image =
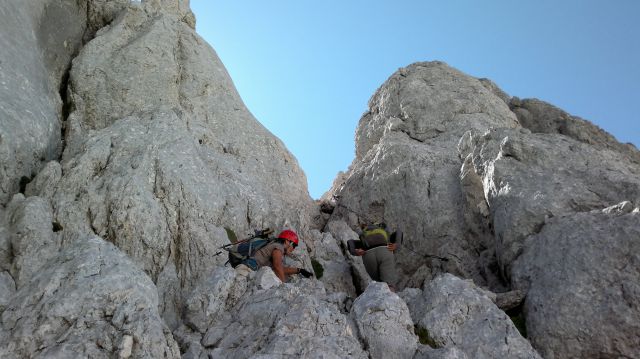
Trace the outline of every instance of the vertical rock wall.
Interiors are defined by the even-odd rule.
[[[58,158],[62,150],[61,134],[63,105],[59,92],[65,81],[65,75],[72,57],[79,49],[86,25],[84,6],[70,0],[56,1],[42,0],[38,1],[4,1],[0,6],[0,49],[0,99],[0,164],[0,205],[6,205],[14,193],[24,191],[24,187],[48,161]]]
[[[7,289],[0,298],[3,317],[0,338],[8,356],[97,356],[116,352],[122,357],[175,357],[180,355],[170,330],[182,324],[184,302],[199,281],[225,262],[225,256],[215,256],[222,244],[228,243],[226,228],[241,236],[256,228],[294,228],[305,238],[311,229],[313,205],[308,193],[304,174],[280,140],[258,123],[244,106],[216,52],[194,32],[195,20],[186,0],[152,0],[139,2],[94,0],[86,2],[10,2],[0,6],[2,20],[1,96],[0,153],[3,165],[0,174],[0,216],[1,287]],[[71,271],[67,263],[83,266],[80,250],[97,236],[116,245],[110,251],[137,264],[117,266],[119,272],[97,269],[96,278],[109,282],[99,291],[118,293],[117,279],[129,272],[145,284],[147,315],[115,320],[113,312],[94,312],[102,298],[97,289]],[[64,297],[38,300],[41,291],[48,292],[59,274],[66,279],[55,291],[79,294],[71,303]],[[127,313],[131,297],[115,295],[109,299],[114,311]],[[50,332],[27,339],[37,327],[55,325],[68,334]],[[52,323],[26,321],[22,312],[35,310]],[[50,301],[59,301],[69,315],[55,311]],[[108,331],[108,338],[94,340],[93,333]]]
[[[484,87],[483,83],[439,62],[414,64],[399,70],[386,81],[370,100],[368,112],[362,117],[356,131],[356,157],[342,183],[337,183],[331,191],[336,207],[333,218],[345,218],[352,227],[371,221],[383,221],[393,228],[401,228],[405,234],[405,242],[396,259],[404,273],[400,285],[420,286],[427,276],[426,266],[473,278],[479,282],[499,286],[499,281],[476,264],[477,253],[487,247],[485,233],[477,233],[478,224],[472,221],[473,217],[466,216],[463,191],[460,181],[460,161],[457,151],[458,140],[467,130],[474,129],[481,132],[493,127],[512,128],[518,126],[518,122],[503,100]],[[429,263],[424,255],[436,255],[452,258],[447,263]]]

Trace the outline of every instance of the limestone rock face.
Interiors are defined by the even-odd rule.
[[[561,135],[551,134],[533,134],[526,130],[501,129],[475,136],[469,133],[460,141],[461,158],[467,158],[472,162],[475,173],[482,178],[486,200],[490,209],[496,243],[496,256],[508,278],[510,265],[522,251],[524,238],[538,232],[548,218],[571,213],[602,209],[626,200],[636,203],[640,202],[640,166],[623,159],[618,152],[594,147]]]
[[[54,233],[51,209],[49,202],[39,197],[30,197],[25,199],[21,194],[16,194],[8,206],[7,210],[9,242],[11,255],[5,265],[12,263],[9,268],[18,288],[29,283],[34,275],[41,271],[41,267],[50,259],[56,255],[61,245],[59,233]]]
[[[589,122],[576,116],[572,116],[564,111],[546,102],[535,99],[524,99],[512,98],[509,103],[511,109],[516,114],[521,125],[535,133],[556,133],[565,135],[581,142],[589,144],[599,149],[609,149],[620,153],[628,160],[640,165],[640,152],[631,144],[621,144],[611,135]]]
[[[6,271],[2,271],[0,274],[0,312],[4,311],[7,304],[10,300],[13,295],[15,294],[16,290],[15,282],[12,276]]]
[[[417,346],[417,338],[413,332],[413,323],[406,304],[395,294],[390,291],[386,283],[373,282],[362,295],[357,298],[351,310],[351,316],[356,323],[360,334],[364,341],[372,358],[411,358],[415,353]]]
[[[28,284],[21,287],[8,303],[2,315],[2,334],[5,338],[2,357],[22,357],[55,358],[82,357],[107,358],[118,352],[129,353],[134,357],[147,358],[179,358],[179,350],[168,329],[163,323],[158,313],[157,291],[152,281],[121,252],[112,245],[98,238],[83,240],[65,249],[45,264],[47,270],[39,271]]]
[[[246,280],[241,276],[236,276],[236,271],[230,267],[217,267],[209,278],[206,278],[195,288],[186,301],[186,308],[184,316],[186,324],[198,332],[204,334],[220,316],[224,315],[227,308],[233,306],[233,301],[234,297],[229,298],[233,291],[240,290],[243,295],[246,290]],[[235,297],[236,301],[240,298]]]
[[[338,174],[331,190],[315,205],[308,196],[305,176],[283,144],[253,118],[241,100],[217,54],[194,32],[195,20],[187,0],[36,0],[1,2],[0,7],[0,327],[0,357],[270,358],[293,357],[322,358],[539,358],[502,310],[522,311],[533,346],[545,357],[639,357],[639,321],[640,154],[632,145],[619,144],[607,133],[542,101],[512,98],[489,80],[472,78],[440,62],[416,63],[394,73],[373,96],[356,132],[356,156],[348,172]],[[323,277],[306,279],[294,274],[283,284],[269,267],[255,271],[225,266],[226,253],[219,254],[221,245],[264,227],[296,230],[303,240],[287,264],[311,270],[312,262]],[[358,238],[357,225],[380,220],[406,235],[396,257],[401,274],[399,288],[408,287],[398,297],[384,284],[370,281],[360,258],[346,254],[346,241]],[[443,271],[475,281],[465,281]]]
[[[214,256],[219,246],[228,242],[224,226],[244,234],[255,228],[289,226],[303,233],[308,230],[312,204],[307,192],[306,180],[295,159],[282,144],[253,118],[241,101],[222,64],[213,51],[184,20],[184,2],[149,1],[125,6],[109,25],[101,29],[74,60],[70,75],[69,96],[73,109],[67,123],[66,146],[61,164],[63,175],[55,184],[56,192],[47,195],[53,204],[55,218],[64,229],[64,239],[71,240],[89,234],[97,234],[114,243],[138,262],[155,281],[167,265],[174,266],[181,286],[194,286],[199,276],[227,259]],[[49,188],[45,181],[39,188]]]
[[[368,275],[365,268],[361,257],[356,257],[352,256],[346,252],[345,254],[347,262],[351,268],[352,276],[352,281],[357,291],[363,292],[372,281]],[[358,236],[347,224],[347,223],[341,220],[329,222],[325,227],[325,230],[333,236],[340,244],[341,248],[347,248],[347,241],[352,240],[357,240]]]
[[[481,245],[482,237],[469,238],[464,217],[463,194],[459,180],[461,163],[456,149],[460,137],[469,129],[476,129],[481,132],[491,127],[518,127],[516,118],[504,101],[479,81],[439,62],[414,64],[399,70],[387,80],[370,100],[369,110],[361,119],[356,132],[356,156],[343,184],[334,186],[335,209],[333,219],[343,218],[353,228],[360,223],[372,221],[384,221],[393,228],[402,228],[405,235],[405,250],[401,249],[397,258],[403,272],[400,287],[408,284],[420,286],[425,278],[425,271],[419,268],[429,262],[423,256],[428,254],[452,257],[447,263],[431,263],[432,268],[444,266],[443,270],[474,278],[482,282],[492,281],[492,278],[483,278],[472,254]]]
[[[366,353],[362,349],[352,322],[339,305],[332,301],[319,281],[307,279],[298,280],[291,283],[282,284],[268,267],[247,275],[238,270],[217,270],[212,278],[212,285],[224,289],[219,292],[219,300],[209,301],[206,308],[219,308],[208,313],[216,312],[223,315],[213,315],[200,311],[209,320],[204,336],[191,336],[191,342],[184,345],[190,355],[194,357],[237,358],[255,357],[260,358],[273,358],[285,356],[317,358],[367,358]]]
[[[470,358],[541,358],[527,340],[522,337],[507,315],[496,307],[485,291],[482,290],[469,281],[462,280],[450,274],[443,274],[425,285],[422,291],[415,289],[410,289],[405,293],[401,294],[406,300],[413,319],[424,340],[429,342],[431,346],[438,348],[456,348]]]
[[[0,205],[6,205],[14,194],[24,189],[24,185],[40,170],[45,163],[58,157],[62,149],[61,137],[62,103],[59,93],[63,78],[73,55],[78,51],[85,28],[84,11],[78,2],[70,0],[55,1],[51,0],[39,1],[3,1],[0,7],[0,71],[0,153]]]
[[[414,359],[468,359],[469,357],[463,352],[455,347],[434,349],[426,345],[421,345],[418,351],[414,357]]]
[[[310,255],[320,269],[322,277],[318,279],[323,282],[326,289],[332,292],[342,292],[352,298],[356,298],[356,292],[351,271],[351,266],[346,259],[346,255],[341,248],[338,241],[328,232],[321,233],[315,230],[311,232],[311,240],[306,242],[310,249]]]
[[[528,334],[533,344],[545,358],[582,357],[640,357],[640,309],[638,299],[640,295],[640,213],[605,213],[594,211],[551,218],[538,234],[527,239],[524,252],[513,266],[515,285],[528,289],[524,308]]]

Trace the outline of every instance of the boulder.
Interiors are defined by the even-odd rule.
[[[185,302],[185,307],[184,320],[187,325],[196,331],[204,334],[208,328],[212,326],[219,317],[225,314],[227,307],[227,299],[236,279],[236,273],[234,269],[229,267],[218,267],[209,278],[204,279],[193,291],[187,298]]]
[[[331,220],[343,219],[354,229],[358,224],[374,221],[383,221],[395,229],[400,227],[405,233],[405,250],[401,249],[397,258],[402,273],[399,286],[422,284],[429,272],[419,268],[426,265],[439,271],[448,271],[486,283],[488,279],[482,277],[476,262],[475,253],[482,245],[483,238],[469,235],[464,218],[463,194],[459,179],[461,162],[456,149],[461,136],[470,129],[481,131],[494,127],[518,127],[518,122],[504,101],[477,79],[468,76],[440,62],[415,63],[396,72],[379,88],[369,102],[369,109],[360,120],[356,132],[356,156],[343,182],[334,184],[331,195],[337,201]],[[434,261],[425,258],[427,254],[452,258],[447,262]]]
[[[528,289],[524,310],[528,337],[544,358],[629,357],[640,357],[640,254],[640,213],[604,213],[599,211],[558,216],[549,219],[539,233],[527,239],[524,252],[513,265],[513,286]]]
[[[260,358],[296,357],[323,358],[368,358],[367,354],[363,351],[353,324],[346,315],[341,312],[340,308],[327,297],[321,282],[313,280],[303,280],[296,283],[288,283],[261,289],[256,281],[251,282],[249,290],[236,305],[227,309],[229,315],[225,320],[218,322],[208,330],[203,340],[209,357]]]
[[[322,233],[316,230],[310,232],[312,240],[307,242],[309,248],[313,243],[313,248],[311,248],[310,253],[313,266],[316,276],[321,275],[318,279],[322,281],[327,291],[334,292],[345,292],[349,297],[356,298],[356,291],[351,273],[351,267],[345,257],[346,255],[340,247],[337,240],[331,234],[326,232]]]
[[[357,292],[363,292],[371,282],[371,279],[367,273],[361,257],[356,257],[349,254],[345,251],[346,262],[350,265],[352,281]],[[358,236],[343,220],[336,220],[328,223],[325,228],[339,244],[341,248],[347,248],[347,242],[350,240],[358,240]]]
[[[45,198],[52,198],[55,193],[58,183],[62,176],[62,168],[59,162],[55,161],[49,161],[42,169],[31,182],[26,185],[25,196],[29,197],[39,195]]]
[[[2,314],[3,347],[8,357],[36,357],[57,358],[80,357],[107,358],[117,353],[138,358],[179,358],[179,350],[168,329],[163,323],[158,312],[158,302],[157,291],[152,281],[115,246],[98,238],[88,238],[64,249],[45,264],[48,270],[37,273],[28,284],[21,287],[11,299]]]
[[[367,287],[366,291],[355,300],[350,313],[351,317],[357,325],[358,331],[369,353],[371,358],[412,358],[416,351],[418,343],[409,311],[405,302],[397,295],[390,291],[386,283],[374,282]]]
[[[503,311],[507,311],[516,308],[522,304],[527,294],[525,290],[513,290],[508,292],[496,293],[495,300],[493,300],[497,307],[503,310]]]
[[[493,303],[487,292],[477,287],[470,280],[463,280],[447,273],[437,277],[432,281],[425,284],[421,293],[403,294],[407,299],[407,304],[416,327],[421,342],[437,349],[444,348],[454,348],[465,354],[451,354],[439,353],[446,357],[491,358],[541,358],[528,341],[522,337],[509,317]]]
[[[56,255],[61,245],[59,233],[54,233],[51,207],[48,201],[40,197],[30,197],[25,199],[21,194],[16,194],[8,205],[6,214],[8,225],[10,249],[10,270],[18,289],[29,283],[34,276],[39,272],[45,263]]]

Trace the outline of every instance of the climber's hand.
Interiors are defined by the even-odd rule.
[[[355,252],[357,256],[363,256],[366,252],[365,250],[361,249],[355,249]]]
[[[396,250],[397,248],[397,244],[395,243],[391,243],[387,245],[388,250],[392,252]]]
[[[313,276],[313,273],[310,272],[305,269],[301,268],[299,268],[299,272],[298,273],[306,278],[309,278]]]

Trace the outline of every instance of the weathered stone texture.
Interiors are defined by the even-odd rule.
[[[63,175],[57,180],[54,170],[30,190],[51,200],[55,219],[64,229],[64,239],[70,241],[88,234],[96,234],[111,241],[133,258],[156,280],[167,265],[174,266],[178,282],[187,289],[198,281],[198,276],[227,260],[222,256],[214,257],[219,246],[227,242],[225,226],[244,234],[253,228],[290,226],[304,234],[309,228],[309,214],[313,207],[306,188],[306,180],[295,159],[282,144],[252,117],[243,104],[223,66],[213,51],[183,20],[184,2],[150,2],[126,5],[106,28],[101,29],[74,60],[70,78],[69,94],[73,110],[67,123],[66,146],[61,165]],[[112,18],[118,4],[93,4],[107,18]],[[48,191],[47,183],[55,183],[56,191]]]
[[[527,129],[512,130],[508,129],[499,129],[480,135],[466,134],[461,141],[460,149],[461,159],[470,157],[475,173],[482,178],[485,197],[490,210],[495,239],[496,256],[507,278],[509,274],[510,264],[520,255],[526,237],[538,232],[548,218],[571,213],[602,209],[626,200],[636,203],[640,202],[640,166],[623,159],[618,152],[605,149],[599,149],[562,135],[552,134],[533,134]]]
[[[368,276],[361,257],[355,257],[349,254],[345,254],[346,258],[346,262],[350,265],[352,281],[357,291],[363,292],[371,282],[371,278]],[[347,248],[347,242],[350,240],[358,240],[358,236],[343,220],[335,220],[328,223],[325,228],[327,232],[331,234],[334,239],[340,243],[341,248]]]
[[[373,282],[362,295],[356,299],[351,310],[351,317],[356,322],[359,333],[363,340],[371,358],[410,358],[415,354],[417,347],[417,338],[414,332],[413,324],[406,303],[395,294],[390,291],[386,283]]]
[[[24,189],[24,185],[34,176],[47,161],[58,158],[62,149],[61,137],[62,103],[59,92],[63,82],[63,78],[73,55],[78,50],[84,30],[84,24],[82,7],[70,0],[54,1],[3,1],[0,6],[0,71],[0,153],[0,205],[6,205],[14,194]]]
[[[238,358],[276,358],[284,356],[314,358],[367,358],[366,353],[362,349],[353,324],[339,306],[332,302],[319,281],[304,279],[291,283],[282,284],[270,269],[265,268],[246,277],[236,270],[235,277],[224,275],[215,281],[226,288],[223,282],[227,281],[231,294],[239,283],[247,283],[245,290],[241,296],[229,296],[226,300],[210,302],[220,304],[227,303],[222,316],[208,316],[216,319],[212,321],[200,343],[194,344],[194,348],[204,347],[200,353],[211,357]],[[220,298],[224,298],[224,292]]]
[[[345,257],[346,255],[341,248],[338,241],[328,232],[322,233],[315,230],[311,232],[310,240],[306,241],[307,246],[310,247],[310,253],[311,257],[319,267],[323,277],[319,278],[323,283],[326,290],[332,292],[343,292],[352,298],[356,298],[356,292],[351,271],[351,267]]]
[[[620,143],[610,134],[604,131],[594,124],[579,117],[573,116],[554,106],[538,99],[523,99],[513,98],[509,103],[511,109],[516,114],[521,125],[535,133],[558,133],[572,138],[578,141],[589,144],[599,149],[609,149],[618,152],[628,160],[640,165],[640,151],[632,144],[624,144]]]
[[[492,127],[518,127],[516,118],[503,101],[479,81],[439,62],[414,64],[399,70],[387,80],[370,100],[369,110],[361,119],[356,132],[356,156],[343,183],[334,187],[336,202],[333,218],[344,218],[353,229],[359,222],[384,221],[394,228],[398,227],[404,229],[406,250],[401,249],[397,262],[404,273],[399,287],[409,284],[421,286],[427,272],[419,269],[425,265],[473,278],[481,282],[491,282],[492,278],[484,278],[473,257],[483,238],[467,236],[469,231],[465,226],[463,196],[459,178],[461,163],[456,150],[460,137],[469,129],[483,131]],[[450,257],[450,261],[434,263],[424,257],[428,254]]]
[[[39,197],[30,197],[25,199],[21,194],[16,194],[8,205],[6,214],[7,218],[8,237],[10,248],[10,256],[7,263],[11,263],[10,270],[18,288],[30,282],[33,276],[40,271],[42,266],[57,253],[61,245],[60,236],[53,231],[52,211],[48,201]]]
[[[640,152],[591,124],[539,100],[512,98],[489,80],[472,78],[440,62],[416,63],[394,73],[372,97],[356,131],[356,156],[347,173],[339,173],[330,191],[315,205],[309,197],[304,174],[284,145],[249,114],[218,56],[194,31],[195,21],[187,0],[4,1],[0,6],[0,314],[0,357],[55,357],[314,358],[539,358],[535,350],[523,339],[502,310],[523,310],[529,335],[535,347],[546,357],[639,357],[639,275]],[[227,254],[216,255],[233,229],[238,237],[262,227],[296,229],[303,241],[286,264],[311,270],[311,259],[324,270],[320,281],[293,275],[283,284],[268,267],[255,272],[223,266]],[[359,238],[353,229],[369,221],[383,221],[406,235],[396,257],[401,274],[399,288],[408,287],[399,297],[384,284],[370,281],[360,258],[346,254],[346,241]],[[443,272],[453,273],[493,290],[494,294]]]
[[[486,292],[477,287],[470,281],[460,279],[450,274],[444,274],[437,277],[431,282],[425,284],[423,290],[412,289],[400,295],[406,298],[411,315],[424,340],[428,341],[431,346],[438,348],[456,348],[470,358],[541,358],[527,340],[522,337],[508,316],[496,307]]]
[[[524,252],[513,266],[514,285],[528,290],[524,308],[526,319],[527,332],[533,344],[545,358],[627,357],[632,358],[640,356],[640,245],[640,213],[605,213],[595,211],[587,213],[581,213],[555,217],[548,220],[538,234],[527,239]]]
[[[163,323],[158,313],[157,291],[152,281],[121,252],[112,245],[98,238],[82,240],[65,249],[45,264],[47,270],[39,271],[28,284],[20,288],[7,305],[2,315],[2,333],[6,338],[3,356],[9,357],[59,358],[78,357],[109,358],[116,352],[131,352],[132,357],[145,358],[179,358],[178,348],[169,331]],[[133,345],[130,338],[135,338]]]

